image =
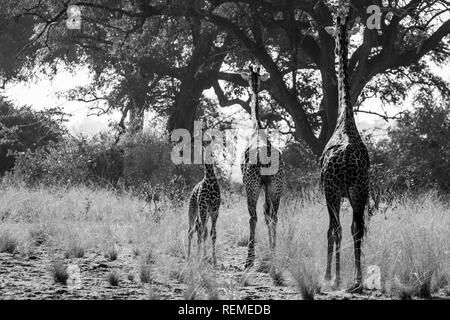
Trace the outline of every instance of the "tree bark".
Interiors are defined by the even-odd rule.
[[[213,46],[213,42],[217,34],[208,30],[203,30],[195,43],[194,51],[187,67],[181,79],[181,85],[176,97],[173,109],[168,119],[167,128],[169,132],[179,128],[188,129],[191,133],[193,130],[193,125],[197,110],[199,100],[207,85],[207,78],[202,70],[206,63]]]

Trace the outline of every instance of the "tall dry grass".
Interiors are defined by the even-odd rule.
[[[217,270],[206,265],[195,265],[186,263],[187,218],[186,203],[159,203],[158,219],[146,202],[128,194],[119,195],[109,190],[84,187],[28,189],[17,184],[0,186],[0,235],[8,235],[8,241],[16,241],[19,251],[25,252],[37,244],[51,248],[61,248],[68,252],[75,247],[86,252],[93,250],[99,251],[108,256],[113,248],[121,254],[125,249],[134,252],[136,256],[151,253],[153,261],[142,262],[144,258],[137,259],[137,271],[141,260],[149,283],[157,276],[159,281],[174,280],[184,283],[187,287],[185,294],[192,298],[238,297],[239,286],[243,286],[242,281],[220,283],[216,280]],[[383,292],[397,297],[420,296],[425,297],[448,285],[450,270],[450,212],[449,205],[440,200],[435,194],[429,193],[415,199],[397,199],[384,214],[376,214],[367,222],[368,232],[363,244],[364,266],[379,265],[382,271]],[[273,278],[282,285],[296,287],[304,299],[311,299],[322,290],[322,278],[325,270],[326,256],[326,233],[328,225],[328,216],[324,201],[319,194],[306,201],[297,198],[293,195],[282,203],[279,213],[277,254],[271,263],[276,269]],[[225,201],[222,205],[217,226],[218,231],[217,252],[219,265],[234,250],[245,243],[248,233],[248,215],[245,198],[241,194],[224,195]],[[348,203],[344,201],[341,212],[343,235],[341,261],[343,287],[351,283],[353,271],[353,244],[350,232],[351,212]],[[257,261],[268,255],[268,236],[263,217],[260,213],[257,226]],[[262,202],[257,210],[262,214]]]

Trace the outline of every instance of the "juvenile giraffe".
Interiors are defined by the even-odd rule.
[[[189,204],[189,209],[188,213],[189,217],[188,244],[188,258],[190,258],[191,248],[191,242],[194,232],[197,231],[198,254],[200,254],[202,243],[203,241],[203,255],[206,256],[207,223],[210,216],[211,218],[211,226],[212,254],[213,264],[216,265],[216,255],[215,246],[217,234],[216,233],[216,222],[218,217],[220,204],[221,200],[220,195],[220,189],[214,170],[214,165],[206,162],[204,158],[204,177],[194,188],[191,194]]]
[[[361,243],[365,232],[364,219],[364,210],[368,199],[369,187],[369,155],[366,147],[361,138],[356,125],[352,106],[350,102],[350,94],[347,70],[349,36],[347,28],[348,20],[348,10],[343,9],[335,18],[336,26],[333,33],[336,41],[335,53],[338,57],[338,71],[337,76],[338,80],[339,102],[338,120],[334,131],[323,152],[321,159],[321,184],[325,195],[330,221],[327,236],[328,244],[325,280],[331,280],[331,266],[334,248],[336,256],[336,270],[335,287],[340,287],[340,252],[342,233],[339,217],[340,207],[342,197],[348,198],[353,210],[353,221],[351,227],[354,245],[354,261],[355,265],[354,282],[348,290],[350,292],[362,292]]]
[[[248,246],[248,254],[245,265],[245,268],[253,267],[255,256],[254,246],[255,242],[255,231],[257,219],[257,214],[256,210],[258,197],[262,188],[264,190],[265,196],[264,211],[265,221],[268,228],[269,242],[271,253],[274,252],[276,244],[276,228],[278,219],[277,214],[282,193],[285,185],[284,170],[284,164],[281,157],[281,152],[272,146],[266,135],[260,130],[258,97],[259,81],[259,75],[260,67],[255,68],[250,67],[250,73],[249,77],[243,76],[244,79],[249,81],[251,92],[251,114],[253,125],[253,132],[242,157],[241,170],[243,177],[243,184],[246,192],[248,209],[250,217],[249,221],[250,231]],[[277,165],[260,160],[260,150],[272,159],[275,155],[278,158]],[[270,174],[265,170],[272,165]],[[277,152],[273,156],[271,152]]]

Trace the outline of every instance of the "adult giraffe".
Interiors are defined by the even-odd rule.
[[[331,280],[331,266],[334,248],[336,257],[336,270],[335,287],[340,287],[340,252],[342,233],[339,217],[341,198],[345,197],[349,199],[353,212],[353,221],[351,227],[354,245],[354,259],[355,266],[354,281],[348,291],[359,294],[362,290],[361,249],[362,239],[365,233],[364,218],[364,210],[368,199],[369,187],[369,155],[366,147],[361,138],[355,122],[353,108],[350,102],[350,93],[347,69],[349,36],[348,23],[349,8],[340,1],[341,5],[335,18],[335,27],[331,33],[328,27],[327,31],[334,35],[336,42],[335,52],[338,58],[338,89],[339,93],[338,120],[334,131],[324,150],[320,161],[321,167],[321,184],[325,195],[330,221],[327,237],[328,242],[327,261],[325,280]]]
[[[241,164],[241,170],[243,177],[243,182],[247,197],[247,202],[250,218],[249,220],[250,232],[248,244],[248,254],[245,265],[245,268],[253,267],[255,256],[254,248],[257,217],[256,209],[258,199],[261,189],[264,189],[265,196],[264,211],[265,221],[268,227],[269,243],[271,254],[274,252],[276,244],[276,228],[278,219],[277,214],[282,193],[285,185],[284,166],[280,151],[273,147],[265,132],[261,128],[259,118],[259,103],[258,98],[260,66],[254,68],[250,66],[250,75],[243,75],[243,78],[249,82],[249,86],[251,90],[251,115],[253,127],[251,136],[247,144]],[[266,160],[263,160],[263,155],[266,155]]]

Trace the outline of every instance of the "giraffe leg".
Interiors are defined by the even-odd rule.
[[[365,206],[367,201],[368,193],[366,190],[354,190],[356,191],[349,194],[351,195],[350,199],[353,211],[353,221],[351,226],[351,230],[353,238],[354,246],[354,256],[355,262],[354,279],[353,283],[349,289],[347,290],[352,293],[362,293],[363,288],[362,283],[361,255],[361,249],[362,239],[364,235],[364,214]]]
[[[269,244],[271,253],[272,255],[275,251],[276,247],[277,231],[277,226],[278,218],[277,214],[279,206],[279,199],[276,198],[271,195],[271,205],[269,206],[266,201],[264,208],[265,217],[265,221],[267,225],[269,234]]]
[[[205,258],[207,256],[206,251],[206,241],[208,232],[206,222],[203,226],[202,236],[203,248],[203,258]]]
[[[215,247],[217,234],[216,231],[216,223],[218,216],[218,211],[216,211],[212,213],[211,218],[211,231],[212,249],[212,254],[213,264],[215,267],[217,263],[216,256],[216,249]]]
[[[197,222],[197,228],[196,226],[197,236],[197,256],[200,256],[201,253],[202,239],[203,226],[202,225],[200,222]]]
[[[340,268],[340,255],[342,236],[342,229],[339,221],[338,219],[338,223],[335,229],[335,251],[336,259],[335,264],[336,270],[336,275],[334,284],[334,288],[337,289],[339,288],[341,283]]]
[[[273,230],[272,226],[273,224],[271,211],[270,207],[266,202],[264,205],[264,216],[266,225],[268,229],[268,235],[270,252],[272,253],[273,249]]]
[[[255,231],[257,220],[257,216],[256,209],[258,197],[259,189],[254,189],[247,192],[247,199],[248,209],[250,217],[249,222],[249,227],[250,231],[249,234],[248,249],[248,253],[245,265],[245,268],[249,268],[253,266],[255,257],[255,251],[254,247],[255,243]]]
[[[256,208],[256,202],[249,211],[250,215],[249,224],[250,231],[248,245],[248,250],[247,259],[245,264],[245,268],[249,268],[253,266],[255,257],[255,251],[254,247],[255,241],[255,230],[257,221]]]
[[[197,208],[195,207],[190,207],[189,210],[189,220],[188,239],[188,253],[187,255],[189,260],[191,253],[191,244],[196,225],[196,220]]]
[[[326,281],[330,281],[332,276],[331,275],[331,269],[333,254],[334,247],[333,226],[330,218],[330,220],[329,227],[327,233],[327,263],[325,277],[324,277]]]
[[[272,226],[273,230],[272,231],[273,250],[275,251],[276,248],[277,234],[278,211],[279,205],[279,199],[273,199],[272,202],[273,206],[272,217],[272,222],[273,220]]]
[[[190,259],[191,253],[191,244],[193,236],[194,230],[195,232],[194,226],[189,226],[188,237],[188,252],[187,256],[189,260]]]
[[[206,224],[207,220],[207,208],[206,204],[200,202],[199,207],[199,218],[198,216],[199,223],[199,227],[197,232],[198,238],[198,252],[200,255],[201,249],[203,246],[203,258],[206,257],[206,244],[205,242],[207,234],[207,228]]]
[[[340,207],[340,203],[341,197],[335,192],[325,192],[325,193],[330,221],[329,228],[327,234],[327,264],[325,276],[325,280],[327,281],[331,280],[331,267],[333,255],[333,249],[336,244],[336,271],[335,286],[340,286],[340,254],[341,232],[341,228],[339,219]]]

